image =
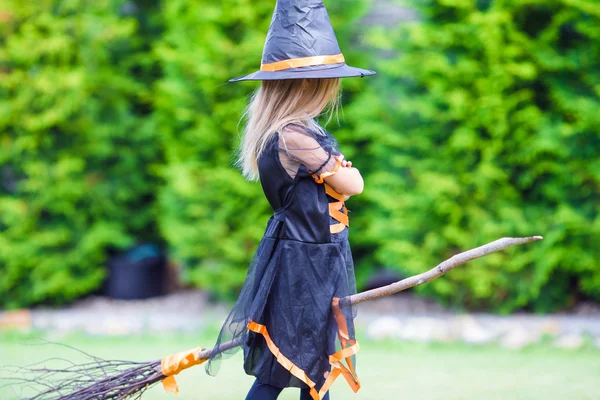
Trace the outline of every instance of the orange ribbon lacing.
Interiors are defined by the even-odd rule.
[[[319,175],[313,174],[313,178],[315,179],[316,183],[320,183],[318,184],[324,183],[324,179],[337,173],[341,166],[341,164],[343,160],[343,155],[341,154],[335,158],[336,160],[336,165],[335,165],[333,170],[332,171],[324,172]]]
[[[174,376],[187,368],[204,363],[208,359],[199,359],[199,353],[203,350],[202,346],[188,351],[176,353],[166,357],[161,360],[161,373],[167,377],[161,381],[166,392],[171,393],[178,393],[178,386]]]
[[[336,202],[329,202],[329,212],[330,216],[340,223],[329,226],[331,233],[336,233],[340,232],[344,229],[349,226],[349,219],[347,215],[348,211],[345,205],[344,195],[337,192],[329,185],[324,183],[326,194],[327,194],[337,200]],[[341,208],[343,212],[339,210]]]
[[[348,211],[345,205],[344,195],[337,192],[331,186],[324,182],[324,179],[335,174],[339,171],[344,156],[340,154],[336,158],[336,165],[332,171],[325,172],[319,175],[313,175],[313,177],[317,183],[324,185],[326,193],[327,194],[338,201],[329,203],[329,215],[339,222],[339,223],[330,226],[330,233],[339,233],[349,226]],[[340,211],[341,208],[344,212]]]
[[[278,362],[281,365],[297,378],[306,384],[310,389],[310,394],[313,400],[321,400],[325,395],[333,383],[341,373],[355,393],[360,389],[360,382],[355,372],[351,359],[352,356],[358,352],[359,348],[358,341],[350,339],[345,318],[339,306],[339,298],[333,298],[332,307],[335,319],[338,326],[338,337],[340,341],[342,349],[335,353],[329,356],[329,361],[332,368],[327,377],[323,385],[318,392],[315,388],[315,384],[302,369],[298,367],[290,360],[282,354],[271,338],[266,327],[251,320],[249,322],[247,326],[249,330],[262,335],[266,342],[267,346]],[[349,366],[347,367],[341,362],[344,358]]]
[[[342,63],[346,61],[343,54],[334,55],[314,56],[290,59],[272,63],[261,64],[261,71],[274,72],[291,68],[299,68],[308,66],[323,65]]]
[[[349,385],[355,393],[360,389],[360,382],[355,372],[351,357],[359,351],[359,345],[356,340],[350,339],[346,319],[339,305],[340,298],[334,297],[332,303],[332,308],[335,320],[338,326],[338,337],[340,341],[342,349],[332,355],[329,356],[329,361],[333,368],[320,391],[323,392],[323,396],[340,373],[343,375]],[[348,367],[341,363],[344,358]],[[336,375],[332,377],[333,373]]]

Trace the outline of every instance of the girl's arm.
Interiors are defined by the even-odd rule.
[[[349,196],[360,194],[363,190],[364,183],[361,175],[358,169],[352,167],[352,162],[343,159],[343,155],[338,153],[333,153],[330,147],[323,148],[313,135],[310,134],[301,127],[291,125],[281,130],[279,138],[279,146],[280,158],[285,164],[288,158],[306,166],[307,170],[318,180],[321,175],[323,180],[333,188],[336,192]],[[340,155],[342,159],[341,165],[339,160]]]
[[[343,166],[334,174],[323,179],[335,190],[339,193],[349,196],[357,195],[363,192],[364,186],[364,182],[359,170],[351,166],[351,163],[350,166]]]

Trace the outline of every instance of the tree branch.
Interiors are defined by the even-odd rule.
[[[527,243],[543,239],[542,235],[523,238],[503,238],[479,247],[454,255],[449,259],[439,264],[434,268],[424,273],[410,277],[386,286],[355,294],[341,300],[340,304],[344,306],[351,305],[355,305],[367,301],[391,295],[428,282],[441,276],[447,272],[467,262],[507,248],[513,246]]]

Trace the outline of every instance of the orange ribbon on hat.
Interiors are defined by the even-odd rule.
[[[290,59],[285,60],[272,63],[261,64],[261,71],[274,72],[292,68],[299,68],[308,66],[323,65],[342,63],[346,61],[343,54],[338,54],[334,55],[314,56]]]
[[[178,386],[174,376],[187,368],[204,363],[208,359],[199,359],[199,353],[203,350],[202,346],[188,351],[176,353],[166,357],[161,360],[161,373],[167,377],[161,381],[166,392],[171,393],[178,393]]]

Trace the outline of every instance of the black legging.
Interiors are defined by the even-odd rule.
[[[259,383],[256,379],[254,383],[250,389],[247,395],[245,400],[276,400],[279,395],[283,389],[266,384]],[[300,400],[312,400],[309,389],[300,389]],[[329,400],[329,391],[323,398],[323,400]]]

